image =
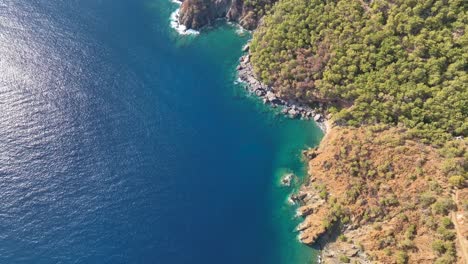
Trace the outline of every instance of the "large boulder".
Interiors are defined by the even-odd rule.
[[[266,99],[270,102],[274,102],[272,101],[277,100],[277,97],[276,96],[273,92],[269,91],[266,93]]]
[[[298,110],[294,109],[290,109],[288,112],[289,116],[292,118],[296,118],[300,117],[300,112]]]
[[[255,92],[255,94],[259,97],[260,97],[265,95],[265,90],[261,89],[257,89]]]
[[[317,114],[314,116],[314,120],[317,122],[319,122],[323,120],[323,118],[321,114]]]
[[[250,59],[250,57],[251,56],[248,55],[244,56],[243,63],[244,64],[245,64],[249,63]]]

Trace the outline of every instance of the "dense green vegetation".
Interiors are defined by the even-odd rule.
[[[430,142],[442,143],[452,136],[468,135],[468,22],[468,2],[461,0],[397,0],[393,1],[373,0],[281,0],[274,7],[254,36],[251,47],[252,61],[256,72],[263,81],[275,87],[283,96],[298,99],[308,103],[326,102],[338,123],[355,126],[376,123],[402,124],[411,129],[413,134]]]
[[[257,19],[258,19],[264,16],[271,8],[273,4],[277,0],[244,0],[243,2],[244,8],[251,11],[255,17]]]

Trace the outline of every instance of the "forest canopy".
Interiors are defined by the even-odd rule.
[[[299,100],[306,103],[326,102],[338,123],[354,126],[377,123],[402,124],[418,136],[428,141],[442,142],[452,136],[468,136],[468,18],[468,2],[461,0],[397,0],[393,1],[339,0],[280,0],[272,9],[254,35],[251,47],[252,61],[255,71],[261,80],[274,87],[282,96]]]

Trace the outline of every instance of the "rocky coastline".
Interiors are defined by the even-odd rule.
[[[320,254],[318,259],[318,263],[343,263],[342,256],[347,256],[347,260],[353,263],[360,263],[364,264],[371,263],[368,256],[362,247],[353,241],[358,238],[370,228],[368,227],[362,228],[358,228],[354,226],[348,226],[343,230],[333,223],[331,227],[327,227],[323,224],[329,217],[332,209],[323,194],[323,190],[316,183],[317,179],[309,173],[308,177],[297,192],[290,195],[289,202],[298,206],[295,216],[304,219],[296,228],[296,232],[298,232],[298,240],[302,243],[311,246],[317,246],[320,250]],[[312,160],[319,156],[320,152],[318,148],[312,148],[302,152],[304,160]],[[340,240],[338,235],[345,235],[347,240]]]
[[[304,220],[296,227],[297,237],[300,242],[307,245],[316,247],[321,250],[318,259],[318,263],[343,263],[340,257],[345,256],[356,263],[369,264],[371,263],[368,255],[360,245],[353,241],[362,236],[363,233],[367,232],[370,227],[360,228],[355,228],[348,226],[345,230],[341,230],[337,227],[326,229],[323,224],[331,211],[325,199],[320,196],[320,190],[312,186],[311,182],[314,182],[314,178],[310,177],[308,183],[302,185],[299,191],[290,195],[289,200],[290,203],[298,206],[295,217],[299,217]],[[346,236],[346,241],[340,240],[339,237],[340,234]]]
[[[198,30],[206,26],[210,26],[218,19],[225,19],[228,21],[237,23],[244,28],[251,30],[255,29],[258,25],[269,4],[273,4],[276,0],[263,1],[262,5],[252,5],[252,4],[242,0],[214,0],[210,1],[196,0],[182,0],[180,15],[180,22],[189,29]]]
[[[433,162],[421,164],[420,151],[426,147],[414,141],[407,143],[400,135],[403,131],[386,128],[355,128],[331,127],[330,114],[326,113],[324,104],[314,108],[283,97],[271,87],[259,81],[254,72],[247,44],[243,49],[244,53],[237,66],[238,80],[244,84],[247,91],[271,107],[280,109],[281,114],[294,119],[314,120],[326,135],[318,148],[306,150],[302,153],[309,167],[308,178],[302,183],[300,189],[289,196],[289,202],[297,207],[296,217],[303,219],[296,229],[299,242],[321,249],[318,263],[395,263],[395,257],[414,263],[433,263],[438,258],[430,247],[425,247],[436,237],[434,230],[425,228],[426,223],[421,223],[417,220],[421,216],[426,216],[432,212],[423,208],[418,211],[417,203],[420,190],[429,188],[427,182],[418,173],[417,168],[432,175],[431,182],[447,188],[444,178],[440,175],[440,165],[433,168],[432,164],[442,164],[441,159],[433,149],[427,149],[425,155],[430,156]],[[203,2],[196,0],[185,0],[181,17],[177,17],[177,22],[187,28],[198,28],[208,25],[216,19],[224,17],[229,21],[233,21],[248,29],[255,29],[262,19],[257,17],[252,24],[243,23],[241,17],[249,12],[242,12],[240,17],[227,15],[225,11],[229,6],[225,0],[214,1],[216,7],[208,6],[198,9],[193,7]],[[286,174],[280,181],[281,187],[289,187],[294,181],[294,175]],[[386,179],[384,184],[374,178],[361,183],[355,175],[350,178],[351,172],[366,179],[378,176]],[[413,155],[406,150],[404,156],[399,152],[403,146],[407,149],[414,149]],[[211,14],[210,20],[196,20],[204,14]],[[415,229],[409,236],[405,230]],[[405,193],[394,191],[405,189]],[[399,157],[390,160],[385,157]],[[371,191],[365,193],[360,188]],[[240,3],[235,1],[229,3]]]
[[[300,242],[309,246],[318,245],[321,251],[319,256],[318,263],[323,263],[326,259],[326,263],[339,263],[339,256],[343,253],[353,253],[354,259],[359,260],[363,263],[369,263],[366,254],[355,246],[349,247],[349,245],[342,245],[332,238],[322,224],[329,211],[326,201],[320,195],[320,191],[309,184],[315,180],[310,175],[306,182],[300,187],[299,191],[290,195],[288,199],[290,204],[298,206],[295,217],[299,217],[304,220],[296,227],[297,237]],[[245,84],[245,89],[251,94],[262,100],[264,104],[269,105],[273,108],[281,108],[281,114],[293,119],[314,120],[321,130],[326,134],[331,129],[330,116],[325,114],[324,108],[315,109],[295,101],[283,99],[275,92],[273,88],[261,82],[257,79],[250,61],[249,48],[249,44],[246,44],[243,48],[244,55],[239,60],[239,64],[237,70],[239,81]],[[309,160],[315,158],[318,154],[317,149],[303,151],[304,160]],[[285,174],[281,180],[281,185],[286,187],[290,186],[294,176],[290,174]]]
[[[250,61],[249,48],[249,44],[246,44],[243,49],[244,54],[240,59],[237,68],[239,81],[245,84],[245,88],[249,93],[258,97],[264,102],[262,103],[269,105],[274,108],[281,108],[281,113],[290,118],[297,119],[314,120],[325,134],[327,130],[327,116],[323,114],[324,110],[322,108],[316,109],[292,100],[283,99],[277,94],[273,88],[259,81],[254,72],[253,67]]]
[[[310,184],[315,180],[310,175],[304,184],[302,184],[298,192],[291,194],[288,199],[290,204],[297,206],[296,216],[304,220],[296,227],[297,237],[301,243],[311,246],[318,246],[321,252],[319,256],[318,263],[340,263],[339,255],[348,255],[353,256],[353,260],[357,260],[363,263],[370,263],[364,251],[354,244],[346,243],[339,243],[333,233],[330,233],[322,224],[327,217],[329,210],[326,200],[321,197],[320,192],[317,188]],[[280,113],[289,118],[307,120],[314,120],[319,127],[326,135],[331,128],[329,119],[330,115],[326,113],[324,104],[314,108],[296,101],[283,98],[271,87],[259,81],[254,72],[249,53],[250,44],[248,43],[243,48],[243,54],[240,58],[237,68],[238,81],[244,84],[245,89],[252,95],[259,98],[265,104],[273,108],[280,109]],[[184,5],[189,6],[190,1],[182,1],[182,8],[177,12],[177,16],[174,20],[178,25],[182,27],[184,33],[191,28],[201,28],[193,25],[184,20]],[[284,187],[290,187],[295,180],[294,174],[286,174],[280,181],[280,185]],[[306,150],[303,154],[306,161],[315,158],[319,153],[315,150]],[[203,26],[209,25],[211,22],[203,22]],[[233,20],[228,17],[228,21]],[[241,23],[240,26],[246,26]]]
[[[273,108],[281,108],[281,114],[293,119],[314,120],[321,130],[326,133],[329,128],[329,116],[325,116],[323,108],[319,109],[315,109],[296,101],[284,99],[277,94],[273,88],[259,81],[254,72],[249,53],[250,43],[247,43],[243,48],[244,55],[240,57],[237,68],[238,80],[243,83],[245,88],[250,94],[255,96],[262,100],[264,104],[271,106]],[[299,233],[298,238],[300,242],[308,245],[312,245],[318,237],[326,231],[314,230],[312,222],[319,224],[322,220],[323,215],[317,214],[317,209],[321,207],[325,204],[324,200],[320,198],[316,191],[303,185],[298,193],[294,193],[290,195],[289,200],[290,204],[299,206],[296,216],[305,219],[295,230]],[[186,26],[188,22],[183,20],[183,5],[189,6],[190,1],[182,1],[177,4],[182,4],[182,8],[175,11],[171,20],[175,29],[181,34],[189,34],[189,31],[198,32],[188,28],[193,28],[193,25]],[[290,187],[296,176],[290,173],[282,178],[280,184],[285,187]],[[311,236],[311,230],[313,230],[313,235]],[[310,219],[314,216],[314,220]]]

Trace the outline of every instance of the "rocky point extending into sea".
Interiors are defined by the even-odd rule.
[[[314,120],[323,131],[326,132],[326,123],[327,117],[323,112],[323,105],[321,105],[316,109],[296,101],[292,100],[288,100],[281,97],[278,94],[273,88],[259,81],[254,72],[253,67],[250,61],[249,44],[246,44],[243,49],[245,54],[240,58],[238,67],[237,68],[239,80],[247,85],[244,87],[252,94],[261,98],[264,104],[268,104],[275,108],[282,108],[281,113],[291,118],[296,119]]]

